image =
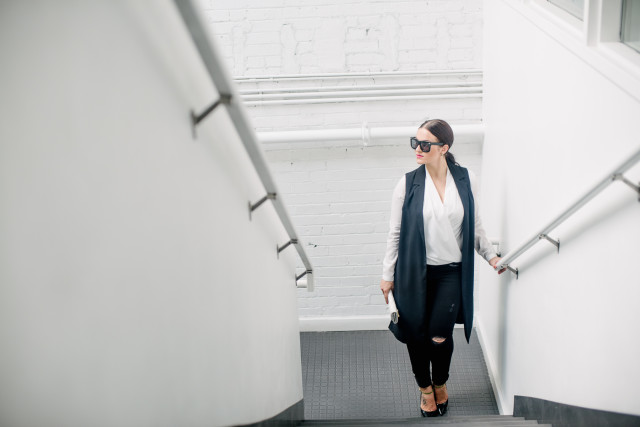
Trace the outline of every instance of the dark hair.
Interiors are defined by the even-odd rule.
[[[438,141],[446,144],[449,148],[445,154],[445,158],[457,165],[454,155],[450,152],[454,139],[454,135],[451,127],[446,121],[439,119],[430,119],[421,124],[418,128],[424,128],[434,135]]]

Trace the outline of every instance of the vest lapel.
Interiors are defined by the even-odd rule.
[[[455,180],[456,185],[464,210],[464,217],[462,223],[463,244],[462,247],[462,270],[461,274],[462,288],[462,306],[458,321],[465,324],[465,334],[468,343],[471,335],[473,316],[473,298],[474,254],[475,224],[474,203],[467,169],[448,161],[448,166]]]
[[[424,228],[423,208],[424,204],[425,190],[426,169],[423,164],[417,171],[414,177],[413,188],[415,196],[415,202],[414,207],[416,211],[415,213],[420,220],[417,224],[420,232],[421,240],[422,238],[423,247],[426,247]]]
[[[469,195],[470,183],[468,178],[468,174],[464,173],[461,168],[450,162],[448,162],[449,169],[453,177],[464,209],[465,216],[466,218],[469,211]],[[467,225],[465,220],[463,220],[463,235],[467,230],[464,229],[464,226]]]

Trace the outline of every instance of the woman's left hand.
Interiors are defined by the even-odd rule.
[[[489,263],[494,269],[494,270],[496,269],[498,264],[501,259],[501,257],[495,256],[497,257],[493,257],[490,261],[489,259]],[[507,267],[503,268],[499,271],[498,270],[498,274],[502,274],[505,270],[506,272],[506,268]]]

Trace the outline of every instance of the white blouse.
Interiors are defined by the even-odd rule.
[[[441,200],[430,174],[426,172],[423,212],[427,265],[439,265],[462,261],[462,223],[464,211],[453,176],[447,168],[444,201]],[[390,227],[387,242],[387,248],[383,264],[383,280],[393,281],[395,265],[397,260],[402,211],[405,196],[406,178],[404,174],[393,191],[391,210]],[[488,261],[497,255],[487,237],[480,218],[477,195],[477,187],[475,175],[469,171],[472,192],[474,196],[475,214],[475,237],[474,246],[479,255]]]

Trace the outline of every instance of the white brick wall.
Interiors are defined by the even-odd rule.
[[[477,123],[481,118],[481,99],[451,99],[446,100],[390,101],[369,102],[363,105],[345,104],[288,105],[275,108],[249,109],[252,116],[252,120],[256,130],[261,132],[268,131],[280,131],[305,129],[358,128],[365,122],[372,126],[405,126],[412,125],[423,118],[430,118],[439,117],[454,123]]]
[[[301,317],[312,316],[354,316],[385,315],[385,306],[379,288],[388,227],[392,189],[403,174],[417,167],[408,143],[395,146],[347,147],[343,146],[309,149],[295,149],[267,151],[267,155],[284,200],[288,206],[294,224],[315,269],[315,291],[310,293],[305,290],[299,290],[299,309]],[[479,142],[454,144],[453,151],[461,163],[480,175],[481,146]]]
[[[360,71],[380,71],[482,68],[482,51],[481,0],[475,0],[348,1],[328,0],[280,1],[276,0],[200,0],[233,76]]]
[[[478,123],[481,119],[482,99],[479,95],[460,98],[453,97],[442,99],[405,99],[401,100],[389,99],[381,95],[372,100],[364,98],[351,102],[308,104],[297,103],[286,105],[247,105],[255,129],[259,132],[296,130],[358,128],[365,122],[370,126],[413,126],[416,122],[426,118],[441,117],[453,123]],[[275,77],[267,79],[240,78],[236,80],[240,92],[250,91],[257,93],[264,90],[278,90],[285,95],[287,90],[307,88],[312,97],[314,88],[320,89],[330,87],[350,89],[364,87],[369,88],[411,85],[418,88],[423,88],[445,84],[454,89],[463,84],[476,84],[481,91],[482,76],[478,73],[459,74],[425,73],[413,75],[391,75],[373,76],[348,74],[343,77],[310,77],[299,80]],[[350,91],[343,91],[344,96],[349,96]]]
[[[466,69],[482,69],[482,10],[480,0],[393,1],[281,0],[202,0],[202,4],[240,91],[304,88],[344,87],[417,84],[481,82],[482,75],[469,76],[430,74],[415,76],[400,75],[338,78],[325,76],[301,79],[286,79],[278,76],[300,74],[394,72]],[[315,292],[299,291],[299,310],[301,318],[314,318],[384,316],[386,310],[379,286],[387,233],[392,189],[403,174],[416,167],[407,136],[398,141],[385,141],[385,145],[358,146],[335,143],[265,145],[268,160],[283,199],[314,267]],[[383,100],[317,104],[247,105],[256,132],[278,132],[294,130],[357,129],[365,123],[372,127],[416,126],[426,118],[443,118],[454,124],[479,123],[482,119],[482,102],[480,97],[406,100]],[[480,174],[481,140],[454,143],[453,151],[462,164]],[[271,76],[266,80],[250,80],[251,76]]]

